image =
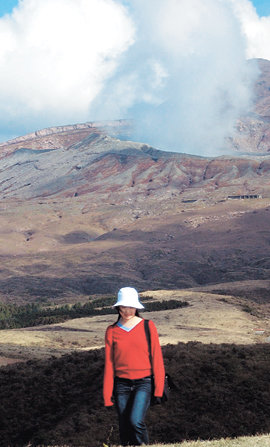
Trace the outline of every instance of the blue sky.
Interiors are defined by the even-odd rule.
[[[270,4],[269,0],[259,0],[255,1],[255,0],[252,2],[256,9],[259,16],[269,16],[270,14]]]
[[[259,16],[269,16],[270,14],[270,1],[268,0],[253,0],[252,2],[256,9]],[[7,13],[10,13],[14,7],[18,4],[18,0],[0,0],[0,16],[2,16]]]
[[[270,1],[268,0],[253,0],[252,2],[256,9],[259,16],[270,16]],[[18,4],[18,0],[0,0],[0,17],[4,15],[4,14],[11,13],[13,8]]]
[[[19,3],[18,2],[17,0],[0,0],[0,16],[2,16],[7,13],[10,13],[14,7],[15,6]]]

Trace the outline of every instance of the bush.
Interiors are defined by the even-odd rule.
[[[180,442],[184,439],[210,439],[270,432],[270,391],[269,387],[270,351],[269,344],[250,346],[222,345],[204,345],[200,343],[191,342],[186,344],[168,345],[163,348],[166,370],[172,377],[176,387],[170,395],[170,400],[163,406],[156,406],[150,409],[147,418],[151,443]],[[42,445],[61,445],[97,447],[109,442],[115,444],[119,442],[116,412],[114,408],[104,409],[102,399],[102,382],[104,349],[78,353],[44,361],[32,361],[0,368],[0,446],[5,447],[9,445],[20,447],[29,442],[32,446]]]

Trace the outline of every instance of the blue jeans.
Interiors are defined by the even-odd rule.
[[[149,440],[146,426],[144,420],[148,409],[150,405],[152,384],[151,376],[140,379],[131,380],[115,377],[114,394],[119,421],[119,428],[121,445],[125,446],[128,445],[135,445],[148,444]]]

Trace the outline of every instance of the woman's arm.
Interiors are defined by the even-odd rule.
[[[155,324],[149,319],[149,327],[151,339],[151,344],[152,366],[154,378],[155,388],[154,392],[154,396],[158,397],[162,397],[164,388],[165,372],[162,351],[160,345],[158,334]]]
[[[105,336],[105,363],[103,383],[103,397],[105,406],[112,406],[113,404],[112,399],[114,383],[114,376],[113,341],[113,336],[112,338],[113,330],[113,326],[108,326]]]

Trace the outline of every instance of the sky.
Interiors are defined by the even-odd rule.
[[[225,151],[224,138],[232,132],[236,118],[252,107],[252,85],[260,73],[255,63],[246,63],[248,59],[261,58],[270,59],[270,2],[249,0],[9,0],[0,0],[0,142],[46,127],[98,120],[134,119],[133,139],[150,144],[160,149],[206,155],[217,155]]]
[[[260,0],[256,1],[253,1],[253,5],[255,6],[257,13],[260,17],[265,16],[270,16],[270,5],[269,0]]]

